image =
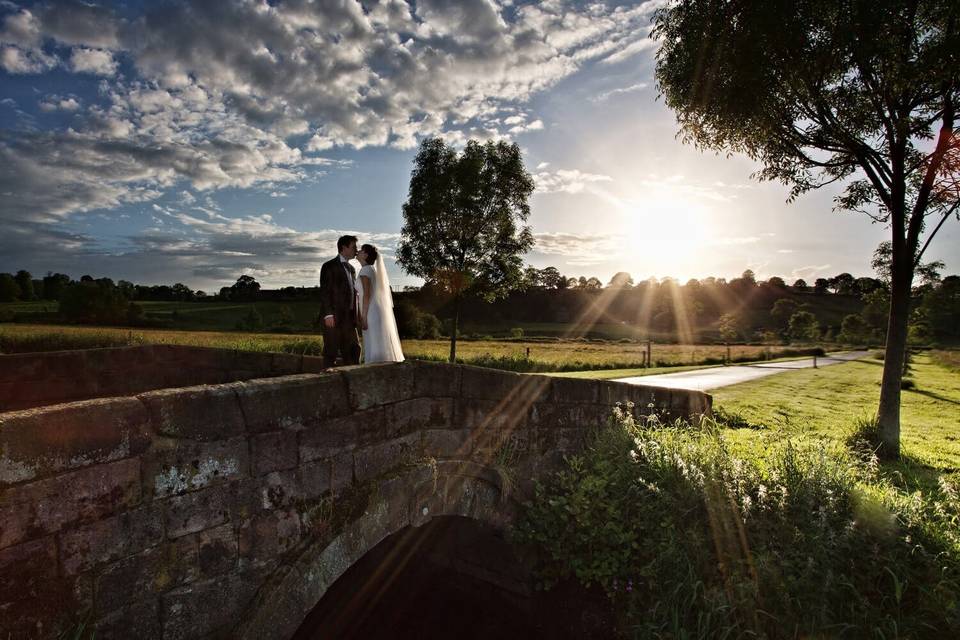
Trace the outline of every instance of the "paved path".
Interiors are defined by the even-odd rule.
[[[622,378],[617,381],[635,384],[695,390],[708,390],[740,383],[792,370],[812,367],[814,363],[813,358],[760,364],[740,365],[693,370],[678,373]],[[867,350],[826,354],[828,356],[815,358],[818,367],[828,366],[862,358],[868,356]]]

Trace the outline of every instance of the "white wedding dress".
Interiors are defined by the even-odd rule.
[[[361,310],[365,294],[364,289],[366,276],[372,293],[366,320],[368,326],[363,332],[363,363],[388,362],[399,362],[404,360],[393,309],[392,295],[382,257],[378,256],[376,265],[364,265],[359,271],[357,281],[360,296]]]

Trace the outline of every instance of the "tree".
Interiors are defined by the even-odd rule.
[[[523,270],[522,284],[525,289],[534,289],[543,287],[543,279],[542,272],[538,269],[532,266],[529,266]]]
[[[249,301],[253,301],[257,299],[260,291],[260,284],[252,276],[246,275],[242,275],[237,280],[230,288],[229,300]]]
[[[43,279],[43,291],[44,299],[49,300],[58,300],[65,287],[69,284],[71,280],[69,276],[65,274],[48,272]]]
[[[790,318],[800,309],[800,305],[795,301],[789,298],[781,298],[776,301],[772,307],[770,313],[771,317],[775,323],[777,328],[783,331],[787,329],[789,325]]]
[[[879,244],[872,257],[871,266],[877,274],[881,283],[890,286],[892,271],[892,242],[884,241]],[[946,266],[941,260],[926,263],[916,262],[914,269],[914,278],[911,284],[915,284],[918,280],[923,284],[931,284],[940,280],[940,271]]]
[[[453,298],[453,317],[450,348],[450,361],[455,362],[460,310],[463,297],[471,295],[490,301],[503,297],[521,284],[522,257],[534,244],[530,227],[525,224],[530,214],[529,200],[534,188],[533,179],[524,166],[519,146],[502,141],[482,143],[471,140],[459,154],[438,137],[423,140],[414,162],[407,199],[403,206],[404,221],[396,261],[407,273],[420,277]]]
[[[960,206],[951,162],[958,145],[956,109],[960,96],[960,62],[957,57],[960,38],[960,5],[953,0],[901,1],[891,0],[724,2],[713,0],[678,0],[657,11],[653,35],[663,44],[657,54],[656,80],[667,105],[676,112],[684,139],[709,149],[743,153],[762,164],[758,177],[791,185],[790,199],[830,183],[844,183],[844,192],[836,200],[836,208],[861,212],[888,226],[891,236],[891,302],[877,420],[883,455],[899,457],[901,372],[905,354],[912,282],[916,265],[939,228]]]
[[[772,287],[779,289],[782,289],[786,288],[786,283],[782,278],[777,276],[773,276],[767,280],[767,284]]]
[[[617,272],[612,277],[608,286],[615,288],[630,288],[633,286],[634,282],[631,275],[625,272]]]
[[[20,299],[24,301],[29,301],[34,299],[34,291],[32,275],[27,270],[19,270],[14,277],[15,280],[20,289]]]
[[[841,332],[838,338],[847,343],[861,343],[869,340],[870,334],[870,329],[867,324],[861,316],[856,314],[850,314],[844,317],[841,326]]]
[[[551,266],[543,269],[540,273],[542,286],[548,289],[558,289],[565,288],[566,283],[566,279],[556,268]]]
[[[801,341],[816,340],[820,335],[818,322],[815,315],[808,311],[803,310],[795,312],[789,321],[788,334],[792,340]]]
[[[8,273],[0,273],[0,302],[12,302],[17,300],[20,295],[20,289],[14,277]]]
[[[828,280],[824,278],[816,278],[814,286],[814,294],[823,294],[827,293],[830,284]]]
[[[830,288],[833,289],[834,293],[841,295],[851,295],[856,294],[855,279],[850,273],[841,273],[836,276],[828,280]]]
[[[792,287],[798,291],[806,291],[809,289],[808,285],[806,281],[802,279],[798,279],[793,283]]]
[[[734,342],[738,340],[745,334],[748,329],[744,317],[739,313],[728,313],[720,316],[718,327],[721,339],[725,342]]]

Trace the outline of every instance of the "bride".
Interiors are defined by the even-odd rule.
[[[362,266],[359,272],[360,296],[362,306],[361,325],[363,332],[363,363],[388,362],[399,362],[404,360],[393,310],[393,299],[383,259],[376,248],[369,244],[363,244],[357,256]]]

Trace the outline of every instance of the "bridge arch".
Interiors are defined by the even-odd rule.
[[[310,546],[286,569],[264,588],[237,631],[237,637],[244,640],[292,638],[310,612],[314,610],[337,580],[387,538],[399,534],[410,527],[419,528],[438,518],[458,517],[472,520],[502,532],[512,521],[519,505],[512,491],[511,480],[506,471],[467,460],[450,459],[411,466],[381,480],[371,492],[367,508],[330,540]]]

